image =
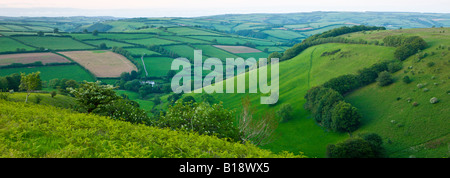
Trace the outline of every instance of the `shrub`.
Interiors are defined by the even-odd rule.
[[[435,63],[433,62],[428,62],[427,65],[429,67],[431,67],[435,65]]]
[[[154,124],[157,126],[163,128],[167,127],[175,130],[190,131],[198,132],[199,134],[210,135],[214,135],[220,138],[229,138],[238,141],[239,139],[239,132],[233,121],[234,121],[233,112],[223,108],[222,103],[210,105],[207,103],[185,103],[180,101],[176,101],[174,106],[169,106],[165,115],[160,117],[160,119]]]
[[[281,118],[282,121],[286,121],[291,120],[293,116],[292,114],[293,110],[291,104],[287,103],[282,105],[281,105],[280,109],[277,111],[277,115]]]
[[[334,131],[341,132],[349,132],[349,133],[354,131],[359,127],[361,116],[358,112],[358,110],[350,104],[343,101],[339,101],[334,107],[332,113],[331,112],[332,116],[331,118],[332,120],[331,127]]]
[[[351,138],[335,145],[331,144],[327,146],[327,157],[332,158],[374,158],[375,154],[370,143],[367,141],[361,138]]]
[[[319,87],[314,87],[309,90],[305,96],[306,102],[304,106],[305,109],[311,112],[311,114],[315,121],[322,124],[325,128],[330,128],[331,122],[331,112],[333,108],[334,105],[338,102],[344,100],[343,96],[337,92],[332,89],[323,87],[321,86],[317,86]]]
[[[57,92],[55,91],[51,91],[50,94],[53,99],[57,94]]]
[[[79,104],[81,108],[88,112],[88,113],[95,112],[101,113],[103,108],[108,105],[113,101],[119,99],[120,97],[116,95],[115,91],[112,89],[116,89],[114,87],[107,85],[100,85],[100,82],[88,82],[81,84],[78,89],[68,88],[69,92],[74,95],[75,99]]]
[[[394,73],[402,69],[402,67],[403,67],[401,62],[399,61],[394,61],[390,62],[387,66],[388,70],[390,73]]]
[[[386,71],[382,71],[384,72],[381,72],[376,80],[377,81],[379,86],[386,86],[393,83],[393,81],[392,77],[390,73]]]
[[[408,77],[410,76],[404,76],[402,80],[404,83],[408,84],[412,82],[412,80]]]

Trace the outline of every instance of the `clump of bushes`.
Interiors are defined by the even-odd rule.
[[[408,84],[412,82],[412,80],[408,77],[410,76],[404,76],[402,80],[404,83]]]
[[[281,118],[281,120],[285,122],[286,121],[288,121],[292,119],[293,115],[292,116],[293,109],[291,105],[291,104],[288,103],[286,104],[281,105],[280,109],[277,111],[277,115]]]
[[[393,83],[393,81],[392,77],[390,73],[386,71],[382,71],[384,72],[381,72],[376,80],[377,81],[379,86],[385,86],[389,85]]]
[[[382,138],[378,134],[372,133],[367,133],[365,134],[361,134],[353,138],[350,138],[341,143],[333,144],[328,145],[326,155],[330,158],[379,158],[383,157],[384,153],[384,149],[382,146],[383,142]]]

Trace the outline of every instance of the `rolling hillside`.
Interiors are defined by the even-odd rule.
[[[448,65],[449,61],[448,52],[448,33],[442,33],[450,28],[437,28],[431,29],[391,30],[343,35],[347,38],[354,39],[379,40],[386,36],[394,34],[402,34],[412,36],[417,35],[423,37],[430,46],[422,52],[430,55],[419,62],[413,56],[404,61],[402,70],[394,74],[396,82],[392,85],[382,88],[374,84],[362,88],[346,96],[346,100],[360,109],[363,116],[363,123],[357,133],[374,132],[381,135],[384,139],[387,155],[394,157],[409,157],[416,150],[417,156],[430,157],[441,157],[448,156],[448,129],[450,125],[448,118],[448,88]],[[257,115],[269,110],[276,111],[282,103],[289,103],[293,106],[295,119],[287,122],[281,123],[277,131],[280,136],[276,141],[263,147],[275,151],[287,150],[294,152],[300,150],[311,156],[324,157],[327,144],[340,142],[349,137],[347,134],[339,134],[324,130],[311,119],[308,112],[302,108],[305,101],[304,96],[309,88],[322,84],[332,78],[346,74],[356,74],[357,70],[367,67],[379,61],[394,59],[393,55],[395,48],[378,45],[362,44],[344,44],[330,43],[310,47],[294,58],[280,63],[280,99],[276,106],[259,105],[260,94],[249,94],[253,105],[257,110]],[[213,94],[217,99],[224,102],[224,106],[239,111],[241,98],[247,94]],[[401,77],[407,74],[413,78],[413,83],[407,85],[401,82]],[[420,103],[419,107],[414,107],[405,101],[408,97]],[[340,53],[328,56],[322,56],[323,52],[331,51],[341,49]],[[433,95],[441,100],[438,104],[433,105],[428,102]],[[420,83],[425,83],[429,91],[425,92],[415,86]],[[391,120],[401,121],[401,126],[392,126]],[[428,67],[430,62],[434,62],[434,67]],[[413,70],[408,70],[408,66],[413,66]],[[411,75],[411,71],[415,71],[415,75]],[[199,100],[199,95],[195,96]]]

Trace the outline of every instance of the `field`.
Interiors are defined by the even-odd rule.
[[[150,45],[162,45],[175,44],[179,42],[157,38],[149,38],[147,39],[143,39],[127,40],[123,40],[129,43],[131,43],[143,45],[147,46]]]
[[[122,72],[130,72],[134,70],[137,71],[137,67],[126,58],[118,54],[108,51],[71,51],[69,52],[59,52],[62,54],[70,58],[78,63],[84,67],[92,73],[97,77],[104,78],[114,78],[119,77]]]
[[[244,46],[231,46],[217,45],[213,45],[213,46],[227,51],[233,53],[253,53],[262,52],[256,49]]]
[[[19,63],[26,64],[35,62],[39,61],[43,63],[43,64],[54,63],[69,63],[70,61],[63,57],[53,53],[25,53],[21,54],[10,54],[0,55],[0,66],[4,65],[8,65],[14,63]]]
[[[85,41],[85,42],[93,45],[98,46],[102,43],[105,43],[108,48],[115,47],[113,46],[120,47],[129,47],[133,46],[133,45],[125,43],[118,42],[109,40],[91,40],[89,41]]]
[[[72,49],[93,49],[96,47],[79,42],[67,37],[47,37],[27,36],[21,36],[19,37],[13,37],[16,39],[23,42],[23,43],[36,47],[42,47],[55,50]]]
[[[9,75],[15,73],[30,73],[39,71],[41,72],[40,76],[42,81],[48,81],[55,78],[60,79],[72,79],[81,82],[85,80],[88,81],[95,81],[95,78],[88,72],[84,70],[84,69],[77,65],[64,65],[62,66],[46,66],[38,67],[16,68],[11,68],[1,69],[0,72],[0,76],[4,76]]]
[[[168,40],[176,41],[184,43],[199,44],[210,44],[210,42],[202,40],[201,40],[190,38],[179,36],[163,36],[159,38],[169,39]]]
[[[304,38],[305,36],[295,32],[284,30],[265,30],[267,31],[262,31],[265,33],[277,38],[286,39],[287,39]]]
[[[214,57],[223,60],[221,61],[225,61],[227,57],[228,58],[235,58],[239,57],[237,56],[236,55],[210,45],[195,45],[193,46],[197,49],[201,49],[202,50],[202,54],[210,57]]]
[[[115,39],[119,40],[128,39],[133,39],[150,38],[155,36],[152,34],[144,34],[146,33],[140,34],[136,34],[118,33],[100,33],[96,36],[89,34],[77,33],[79,34],[69,34],[73,37],[80,40],[84,40],[101,39],[106,39],[104,38],[111,39]]]
[[[155,55],[160,55],[162,54],[143,48],[126,48],[126,50],[132,54],[132,55],[137,56],[145,54],[146,56]]]
[[[196,35],[217,35],[219,34],[209,32],[202,30],[192,28],[184,27],[178,27],[174,28],[168,28],[168,31],[177,35],[181,36]]]
[[[13,52],[17,50],[18,49],[24,49],[28,51],[33,50],[35,50],[35,48],[25,45],[14,40],[6,37],[0,37],[0,52]]]
[[[41,47],[66,56],[77,63],[58,66],[24,67],[0,69],[0,76],[23,72],[27,73],[41,71],[41,80],[48,81],[55,78],[93,81],[98,80],[114,85],[121,73],[139,69],[141,80],[153,80],[160,84],[169,84],[165,79],[175,55],[193,59],[195,49],[202,49],[203,60],[209,57],[216,57],[222,60],[226,58],[266,58],[272,51],[282,53],[295,44],[312,35],[342,26],[351,26],[359,24],[383,26],[390,30],[369,31],[346,34],[338,37],[351,39],[383,42],[383,38],[390,35],[422,36],[430,47],[404,61],[402,70],[393,74],[394,84],[384,87],[373,84],[362,87],[345,95],[345,100],[357,108],[362,115],[362,125],[352,135],[371,132],[379,134],[382,138],[387,157],[450,157],[449,147],[450,139],[448,130],[450,124],[448,120],[449,90],[449,76],[448,70],[450,50],[449,33],[450,20],[432,20],[436,19],[450,19],[450,14],[370,12],[313,12],[309,13],[224,15],[193,18],[136,18],[107,20],[108,17],[90,17],[68,23],[66,19],[50,18],[55,21],[8,21],[0,25],[0,53],[14,53],[13,56],[27,56],[35,53],[22,53],[20,49],[31,51]],[[311,114],[303,108],[305,101],[304,96],[310,88],[322,84],[332,78],[347,74],[356,74],[358,70],[384,60],[394,59],[394,52],[396,48],[372,44],[358,44],[328,43],[310,47],[293,58],[280,63],[280,98],[276,105],[260,105],[260,97],[267,94],[226,94],[216,93],[211,95],[218,101],[222,101],[225,108],[235,111],[236,117],[242,108],[241,99],[246,96],[250,97],[256,116],[261,116],[269,112],[275,113],[284,104],[292,104],[294,119],[281,123],[276,131],[277,137],[272,143],[259,147],[277,153],[287,150],[294,153],[303,152],[310,157],[325,157],[327,145],[341,142],[351,137],[348,133],[337,133],[323,128],[311,118]],[[142,99],[138,92],[118,90],[116,94],[126,94],[146,111],[154,109],[166,110],[169,104],[167,100],[172,93],[158,94],[163,102],[156,106],[151,100],[157,94],[153,93]],[[137,67],[125,57],[107,50],[96,50],[99,43],[106,43],[108,47],[118,46],[129,52],[137,63]],[[6,65],[15,62],[27,62],[28,58],[2,58],[0,54],[0,65]],[[61,33],[46,33],[43,38],[36,35],[36,30],[54,29],[60,27]],[[402,83],[402,78],[407,75],[413,80],[411,84]],[[184,94],[183,97],[192,96],[199,102],[201,94]],[[440,98],[438,104],[430,104],[430,97]],[[149,78],[144,79],[143,64],[149,72]],[[335,54],[322,57],[322,53],[340,50]],[[97,28],[101,31],[96,37],[90,32]],[[157,45],[152,51],[145,47],[149,45]],[[250,72],[228,80],[248,76]],[[20,100],[23,95],[15,95],[15,99]],[[89,29],[89,33],[80,33],[85,29]],[[37,58],[33,58],[29,61],[42,61]],[[210,72],[203,70],[203,77]],[[419,60],[421,53],[426,57]],[[144,59],[142,64],[141,56],[145,53]],[[424,85],[424,88],[418,88],[418,84]],[[419,106],[411,106],[416,101]],[[12,31],[21,29],[25,32]],[[417,28],[436,26],[433,28]],[[244,36],[238,36],[240,31]]]
[[[150,77],[160,77],[167,76],[168,71],[170,70],[173,59],[172,58],[164,57],[144,57],[144,62],[147,70]],[[142,61],[140,57],[135,60],[139,62],[138,63],[142,64]],[[145,72],[142,73],[145,75]]]
[[[172,45],[168,46],[164,46],[164,49],[174,52],[179,55],[183,57],[185,57],[189,59],[194,59],[194,48],[191,47],[186,45]]]

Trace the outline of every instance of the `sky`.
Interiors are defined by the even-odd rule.
[[[450,13],[450,0],[372,0],[368,1],[360,0],[347,0],[343,1],[331,0],[225,0],[119,0],[78,0],[74,1],[58,0],[0,0],[0,16],[70,16],[77,15],[94,16],[139,17],[191,17],[224,14],[272,13],[312,12],[313,11],[350,11],[361,12],[365,11],[396,12],[421,12],[444,13]],[[22,8],[17,10],[11,10],[11,8]]]

